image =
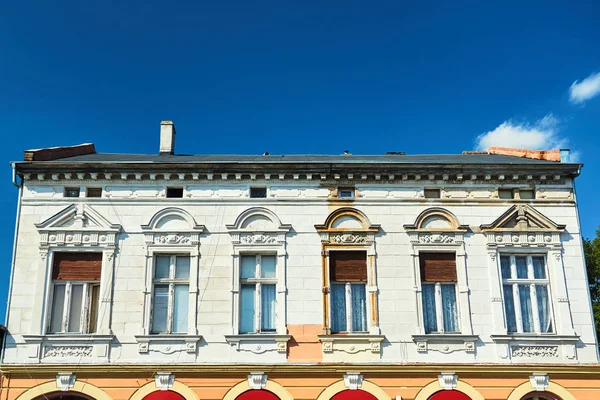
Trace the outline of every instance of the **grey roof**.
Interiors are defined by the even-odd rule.
[[[458,164],[471,165],[475,164],[490,165],[561,165],[559,162],[502,155],[480,154],[420,155],[266,155],[165,155],[96,153],[65,158],[44,162],[49,164],[58,163],[62,164],[69,163],[134,163],[167,164],[171,163],[226,164],[293,164],[382,164]]]

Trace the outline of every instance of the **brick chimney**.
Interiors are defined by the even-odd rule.
[[[176,133],[174,123],[171,121],[165,121],[160,122],[160,154],[174,154],[175,138]]]

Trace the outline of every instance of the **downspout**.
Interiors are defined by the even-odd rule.
[[[16,250],[19,226],[20,221],[21,201],[22,196],[23,180],[19,183],[17,181],[16,165],[13,161],[11,164],[12,170],[12,182],[14,186],[19,188],[17,208],[13,243],[13,247],[9,285],[8,294],[7,305],[5,317],[5,324],[6,330],[0,356],[0,364],[3,364],[4,360],[4,353],[5,351],[8,333],[8,327],[10,308],[10,303],[11,299],[14,275],[16,256]]]

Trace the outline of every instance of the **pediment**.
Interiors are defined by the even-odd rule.
[[[35,225],[39,232],[58,231],[78,231],[117,232],[121,229],[121,225],[117,224],[113,224],[90,206],[85,204],[71,204],[71,205],[44,221]]]
[[[482,231],[529,231],[560,232],[565,229],[565,225],[558,224],[531,206],[526,204],[518,204],[511,207],[498,218],[490,224],[484,224],[480,226]]]

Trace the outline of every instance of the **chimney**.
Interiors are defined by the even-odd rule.
[[[176,133],[174,123],[171,121],[161,121],[160,125],[160,154],[174,154],[175,136]]]
[[[560,149],[560,162],[565,163],[570,163],[570,149]]]

